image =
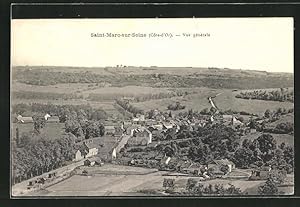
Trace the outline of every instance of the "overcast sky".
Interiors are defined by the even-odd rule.
[[[293,72],[293,18],[194,18],[192,19],[74,19],[12,20],[12,65],[37,65],[60,66],[77,66],[96,67],[121,65],[142,66],[167,66],[216,67],[225,68],[263,70],[273,72]],[[182,35],[171,38],[113,38],[91,37],[91,33],[139,33],[148,34],[152,32],[160,33],[162,32]],[[181,33],[209,33],[210,37],[184,38]]]

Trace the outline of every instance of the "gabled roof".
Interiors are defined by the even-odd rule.
[[[91,162],[96,161],[97,162],[101,162],[101,159],[98,157],[95,156],[87,159],[87,160]]]
[[[52,116],[48,118],[47,121],[59,121],[59,117],[57,116]]]
[[[17,119],[18,121],[25,122],[33,122],[33,118],[31,117],[24,117],[18,116]]]
[[[214,163],[218,165],[233,165],[235,164],[227,159],[221,159],[219,160],[213,160]]]
[[[104,126],[105,130],[115,130],[115,126],[110,125],[108,126]]]

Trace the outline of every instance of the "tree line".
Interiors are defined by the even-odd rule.
[[[88,71],[84,72],[57,72],[40,69],[36,70],[21,69],[13,73],[13,78],[23,83],[34,85],[54,85],[60,83],[108,83],[114,86],[120,87],[125,86],[132,85],[156,87],[171,87],[175,88],[182,87],[186,88],[195,87],[225,88],[243,89],[256,88],[265,88],[288,87],[293,86],[293,77],[283,77],[271,76],[261,77],[249,76],[241,78],[240,76],[226,76],[228,77],[220,76],[212,76],[208,74],[191,75],[181,76],[183,75],[165,74],[159,74],[157,77],[156,74],[114,75],[108,75],[96,74]]]
[[[135,115],[140,114],[144,114],[145,112],[143,110],[136,107],[131,104],[130,103],[128,100],[121,99],[117,99],[116,102],[117,104],[127,111]]]
[[[157,93],[139,94],[119,93],[101,94],[93,93],[89,94],[88,99],[92,101],[101,101],[110,100],[110,101],[123,98],[123,97],[127,97],[131,99],[132,101],[137,102],[142,102],[150,100],[155,100],[160,99],[169,98],[177,96],[183,96],[184,93],[180,92],[166,92],[164,93]]]
[[[28,104],[20,103],[21,104],[16,104],[12,106],[12,112],[15,114],[19,114],[23,116],[32,116],[32,114],[36,114],[37,113],[43,115],[47,114],[48,113],[53,116],[58,116],[60,121],[60,122],[64,123],[66,121],[66,117],[74,110],[77,114],[79,111],[83,111],[87,119],[92,120],[103,120],[108,118],[108,115],[103,109],[99,108],[96,109],[91,107],[89,104],[73,105],[59,105],[48,103],[47,104],[35,103]]]
[[[16,183],[44,173],[62,166],[73,159],[76,148],[75,143],[90,138],[103,136],[105,132],[104,126],[100,120],[89,120],[85,110],[81,108],[79,111],[73,110],[66,114],[65,121],[65,133],[62,137],[55,139],[50,139],[41,134],[40,132],[42,128],[46,127],[47,124],[43,116],[35,115],[33,117],[34,124],[33,122],[34,134],[26,133],[19,135],[19,131],[17,127],[15,142],[13,140],[13,182]]]
[[[45,137],[40,137],[33,142],[29,141],[21,147],[13,146],[12,154],[13,162],[12,161],[13,184],[17,183],[30,178],[36,176],[40,175],[44,173],[63,166],[73,159],[74,159],[75,148],[75,136],[71,134],[67,134],[58,139],[48,139]]]
[[[294,102],[294,91],[281,88],[280,90],[273,90],[269,91],[263,90],[257,90],[251,91],[241,92],[235,96],[236,98],[249,99],[267,100],[274,101],[278,101],[282,102],[285,101]]]

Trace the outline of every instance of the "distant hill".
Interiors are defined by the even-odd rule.
[[[18,66],[13,68],[12,75],[13,80],[32,85],[54,85],[60,83],[107,83],[113,86],[121,87],[130,85],[160,87],[202,87],[217,88],[240,89],[274,88],[287,87],[293,87],[294,83],[294,78],[292,73],[271,73],[264,71],[244,70],[212,68],[177,67],[111,67],[87,68],[83,67],[33,66]]]

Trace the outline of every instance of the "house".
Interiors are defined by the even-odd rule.
[[[222,115],[222,121],[226,124],[232,124],[232,122],[233,116],[231,115]]]
[[[73,161],[78,161],[84,159],[84,157],[81,151],[81,150],[78,149],[75,154],[75,159],[74,157]]]
[[[132,125],[126,129],[126,134],[132,136],[133,136],[133,134],[134,130],[142,127],[142,126],[138,124],[134,124]]]
[[[163,130],[163,125],[159,123],[160,124],[155,124],[151,126],[153,129],[158,130]]]
[[[104,164],[101,160],[101,159],[97,157],[93,157],[93,158],[86,159],[84,162],[84,166],[93,166],[97,165],[102,166]]]
[[[244,124],[240,121],[234,116],[232,116],[232,120],[231,124],[234,126],[240,126]]]
[[[227,159],[221,159],[219,160],[213,160],[211,164],[208,165],[208,168],[213,167],[213,165],[216,165],[218,169],[221,169],[222,166],[228,166],[228,172],[231,172],[233,168],[234,170],[235,168],[235,164]]]
[[[90,140],[88,140],[84,142],[84,146],[87,148],[85,149],[87,153],[85,156],[85,158],[90,157],[91,157],[98,154],[98,150],[99,146],[95,143],[94,143],[92,139]]]
[[[52,116],[50,115],[47,113],[47,115],[46,113],[44,117],[45,119],[46,120],[50,117]]]
[[[105,131],[105,135],[114,135],[116,131],[115,126],[111,125],[108,125],[104,126]]]
[[[171,123],[163,122],[163,130],[167,130],[173,128],[173,125]]]
[[[22,123],[33,123],[33,118],[31,117],[24,117],[20,115],[18,115],[17,118],[17,122]]]
[[[189,164],[188,168],[186,165],[183,169],[182,167],[182,170],[183,172],[189,174],[200,175],[202,174],[201,169],[201,165],[200,165],[196,163],[192,164]]]
[[[137,128],[132,131],[132,136],[133,137],[129,138],[128,143],[130,145],[147,145],[151,143],[152,141],[152,134],[148,129],[144,128]]]
[[[58,116],[50,116],[52,117],[48,117],[46,120],[47,122],[52,123],[59,123],[60,121]]]
[[[132,125],[132,122],[130,121],[124,121],[123,123],[123,127],[125,130]]]
[[[101,137],[97,137],[95,138],[89,139],[76,143],[77,147],[77,151],[75,153],[73,161],[78,161],[82,159],[90,157],[98,154],[98,151],[100,147],[103,147],[102,139]]]
[[[146,119],[145,122],[146,127],[147,126],[151,126],[157,124],[157,121],[152,119]]]
[[[137,128],[133,126],[129,127],[126,129],[126,134],[132,136],[133,136],[134,130]]]

